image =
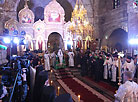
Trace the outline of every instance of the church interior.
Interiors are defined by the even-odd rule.
[[[0,0],[0,102],[138,102],[138,28],[138,0]]]

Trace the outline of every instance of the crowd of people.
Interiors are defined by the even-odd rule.
[[[131,71],[133,74],[133,78],[137,78],[137,73],[138,73],[137,69],[138,61],[138,56],[136,55],[135,55],[132,57],[126,54],[121,54],[121,56],[118,52],[108,53],[107,53],[103,51],[98,50],[94,52],[90,51],[89,49],[84,52],[82,51],[84,50],[80,50],[72,51],[73,50],[66,51],[62,51],[60,48],[58,52],[54,52],[51,54],[49,54],[46,50],[46,53],[44,55],[45,66],[46,70],[50,70],[50,66],[51,66],[55,67],[58,61],[59,65],[63,65],[65,62],[66,67],[76,68],[81,69],[81,75],[84,76],[88,75],[89,76],[95,79],[95,81],[106,80],[104,81],[115,83],[113,84],[117,84],[118,82],[118,77],[122,77],[122,82],[123,80],[123,73],[126,71]]]
[[[135,55],[134,57],[128,56],[124,54],[124,56],[119,56],[117,52],[112,53],[106,53],[103,51],[92,52],[89,50],[88,49],[85,53],[77,52],[75,60],[76,64],[76,67],[80,66],[80,67],[82,71],[81,75],[83,76],[88,75],[95,79],[95,81],[106,80],[108,82],[118,83],[118,77],[122,76],[125,71],[131,71],[133,74],[133,78],[137,78],[137,61],[138,57]],[[120,76],[119,74],[120,71]],[[123,76],[122,79],[123,81]]]
[[[43,54],[39,55],[38,53],[34,53],[29,51],[30,52],[26,52],[24,56],[26,56],[27,59],[23,59],[23,61],[25,60],[30,62],[30,66],[27,68],[25,68],[27,63],[24,65],[18,65],[21,66],[22,67],[21,80],[22,80],[20,86],[18,87],[18,82],[18,78],[17,77],[17,81],[14,92],[12,93],[14,93],[12,97],[12,101],[15,102],[15,101],[20,102],[64,102],[65,99],[66,101],[67,102],[73,102],[71,95],[67,93],[68,94],[59,94],[61,95],[57,96],[56,88],[54,86],[50,85],[49,76],[48,72],[50,71],[50,67],[49,63],[45,60],[42,58],[47,59],[51,56],[49,55],[45,55],[49,53],[45,52],[44,56]],[[8,102],[10,96],[7,97],[7,93],[9,95],[12,94],[8,92],[4,84],[1,83],[1,80],[0,82],[0,102]],[[13,63],[12,64],[15,70],[16,67],[18,72],[18,66],[17,64]],[[47,65],[43,64],[44,62],[49,65]],[[15,60],[15,62],[18,62],[18,60]],[[17,88],[17,86],[18,88],[18,90],[16,90]],[[6,100],[4,99],[7,98]],[[25,69],[27,70],[24,70]]]
[[[50,53],[46,50],[44,54],[38,55],[40,54],[34,54],[30,52],[25,53],[25,56],[27,56],[27,59],[30,60],[30,65],[28,73],[26,73],[26,76],[23,72],[22,77],[23,81],[26,82],[29,88],[28,95],[25,96],[24,100],[20,101],[23,102],[28,102],[25,100],[28,100],[32,102],[45,102],[44,100],[50,100],[46,102],[59,102],[58,100],[65,99],[62,97],[67,97],[66,100],[71,100],[71,96],[69,94],[61,95],[60,97],[56,97],[56,91],[54,87],[49,85],[49,81],[48,74],[51,68],[51,66],[56,69],[58,65],[59,67],[57,68],[64,68],[61,66],[65,65],[67,67],[73,68],[77,68],[81,70],[81,76],[88,76],[92,78],[97,82],[101,81],[105,81],[112,85],[113,85],[117,86],[119,82],[119,77],[121,77],[122,82],[120,83],[124,83],[127,85],[121,85],[115,95],[116,99],[119,100],[125,99],[127,97],[131,96],[132,94],[128,96],[125,96],[127,92],[129,92],[127,89],[133,88],[135,90],[130,90],[134,93],[135,97],[138,97],[138,88],[137,84],[133,81],[132,80],[137,79],[138,75],[138,71],[137,64],[138,56],[131,57],[126,55],[128,54],[124,54],[124,56],[120,56],[117,52],[111,53],[107,53],[103,51],[98,50],[94,52],[89,50],[89,49],[85,52],[82,50],[71,51],[73,50],[66,51],[62,51],[60,48],[57,52]],[[127,91],[124,92],[124,96],[120,96],[122,95],[121,91],[125,91],[123,90],[127,90]],[[65,101],[68,102],[73,102],[71,101]],[[137,102],[135,101],[129,101],[132,102]],[[0,94],[4,91],[0,91],[1,92]],[[1,86],[0,86],[0,87],[5,88]],[[128,83],[131,82],[132,81],[132,83]],[[2,95],[0,98],[2,97],[3,99]],[[126,101],[121,101],[124,102]]]

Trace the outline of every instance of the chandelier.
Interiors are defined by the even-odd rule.
[[[69,27],[69,31],[73,34],[83,34],[81,35],[86,34],[92,34],[93,30],[91,24],[89,22],[87,15],[87,11],[84,7],[81,0],[77,0],[76,3],[75,7],[72,13],[71,23]]]

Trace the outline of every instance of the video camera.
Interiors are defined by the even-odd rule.
[[[10,66],[2,67],[1,66],[2,78],[2,84],[3,82],[5,86],[9,87],[13,86],[14,81],[17,74],[19,71],[18,80],[18,85],[22,84],[22,81],[21,83],[22,77],[20,76],[24,73],[27,73],[28,71],[29,65],[30,67],[30,61],[28,59],[27,60],[25,56],[21,57],[22,56],[12,56],[10,60]],[[21,70],[24,68],[26,71]]]

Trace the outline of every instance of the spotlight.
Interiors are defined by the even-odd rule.
[[[19,44],[19,40],[16,36],[13,41],[14,43]]]
[[[133,45],[137,45],[138,43],[138,39],[131,39],[130,38],[129,43]]]
[[[4,43],[8,44],[9,42],[10,44],[10,38],[7,37],[3,39]]]

